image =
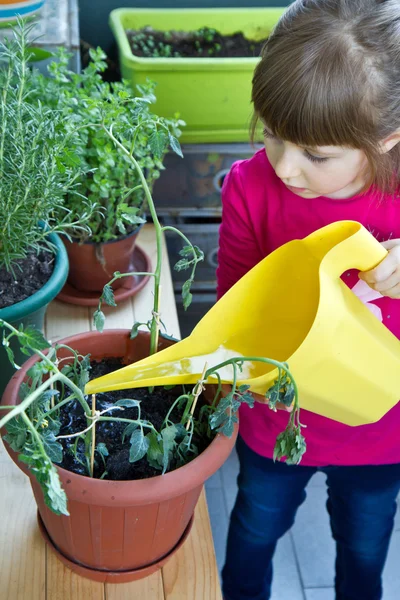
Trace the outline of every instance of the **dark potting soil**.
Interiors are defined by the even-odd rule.
[[[138,30],[128,30],[127,34],[132,52],[135,56],[146,57],[166,57],[170,58],[185,57],[199,58],[248,57],[258,57],[266,40],[249,40],[240,32],[225,36],[213,29],[205,28],[195,31],[186,32],[182,31],[158,31],[148,26]]]
[[[38,255],[34,252],[30,252],[25,259],[20,259],[13,265],[14,269],[14,274],[9,272],[4,268],[0,268],[0,309],[10,306],[29,297],[41,288],[49,279],[53,273],[55,257],[53,253],[46,249],[42,249]]]
[[[129,434],[122,443],[123,432],[129,424],[109,421],[96,424],[96,447],[101,443],[105,444],[109,455],[104,457],[105,464],[97,451],[95,455],[94,477],[99,478],[107,471],[103,479],[114,480],[129,480],[144,479],[161,474],[161,471],[149,465],[145,457],[134,463],[129,462]],[[159,430],[170,407],[177,398],[183,393],[181,385],[169,390],[157,386],[150,394],[149,388],[140,388],[102,393],[96,394],[96,409],[101,411],[111,407],[116,401],[129,398],[141,401],[141,419],[150,421],[158,431]],[[62,407],[60,414],[61,427],[59,435],[81,432],[88,426],[82,407],[76,400]],[[76,438],[59,439],[64,449],[64,457],[61,466],[66,469],[81,475],[88,475],[85,463],[83,439],[78,441],[76,458],[72,452]],[[102,362],[91,362],[91,379],[99,377],[125,366],[120,359],[104,359]],[[134,407],[107,413],[103,416],[118,416],[129,419],[138,419],[138,409]],[[213,441],[208,438],[202,438],[195,433],[193,437],[193,442],[201,453]],[[170,417],[173,422],[178,423],[184,411],[175,408]],[[196,407],[195,416],[206,401],[200,396]],[[173,471],[176,467],[172,460],[168,471]]]

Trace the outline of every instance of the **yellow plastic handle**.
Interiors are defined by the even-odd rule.
[[[376,267],[388,254],[387,250],[360,224],[354,221],[345,221],[332,224],[308,236],[307,241],[315,254],[321,259],[321,267],[327,272],[334,276],[339,277],[346,271],[350,269],[357,269],[361,271],[367,271]]]

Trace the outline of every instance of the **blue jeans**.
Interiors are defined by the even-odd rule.
[[[327,505],[333,537],[336,542],[336,576],[335,580],[336,600],[380,600],[382,596],[382,573],[386,558],[396,511],[396,498],[400,488],[400,464],[373,466],[332,466],[321,468],[302,466],[288,466],[283,463],[276,463],[253,452],[239,436],[237,446],[240,463],[240,472],[238,478],[239,491],[231,517],[227,546],[226,562],[222,572],[224,600],[268,600],[270,596],[273,571],[272,561],[277,542],[293,524],[298,507],[302,504],[306,496],[305,488],[314,473],[319,470],[327,474],[328,496]]]

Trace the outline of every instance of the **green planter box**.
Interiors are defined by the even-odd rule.
[[[229,142],[243,142],[248,140],[251,115],[251,80],[258,58],[150,58],[135,57],[132,53],[126,33],[127,29],[136,29],[149,25],[158,30],[195,30],[205,26],[214,28],[225,34],[231,34],[241,30],[247,38],[260,39],[267,37],[285,9],[281,8],[260,8],[232,9],[215,9],[117,9],[110,13],[110,25],[117,41],[122,75],[134,85],[144,83],[148,77],[157,83],[157,102],[153,111],[162,116],[172,117],[178,112],[187,125],[180,140],[186,143]]]

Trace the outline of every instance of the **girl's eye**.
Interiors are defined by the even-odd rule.
[[[274,139],[277,140],[278,138],[272,134],[269,130],[265,129],[263,129],[263,134],[266,138],[270,139]]]
[[[325,162],[329,160],[329,158],[327,157],[318,157],[314,155],[313,155],[306,150],[305,149],[305,154],[306,156],[311,162],[320,164]]]

